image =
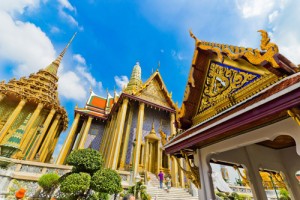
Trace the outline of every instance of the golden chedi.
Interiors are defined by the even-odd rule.
[[[74,35],[70,42],[57,58],[50,65],[45,68],[40,70],[36,73],[30,74],[29,77],[22,77],[18,80],[14,78],[6,83],[4,81],[0,82],[0,156],[11,158],[44,162],[49,162],[51,158],[61,132],[67,128],[68,120],[66,111],[60,104],[57,90],[58,84],[57,86],[58,79],[57,72],[62,59],[67,49],[75,35]]]

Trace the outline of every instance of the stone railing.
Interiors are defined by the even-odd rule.
[[[62,175],[70,171],[72,167],[70,166],[45,163],[29,161],[13,159],[2,157],[0,155],[0,198],[4,199],[9,193],[19,189],[21,187],[25,188],[27,191],[26,195],[31,196],[36,192],[38,188],[37,180],[44,174],[54,172],[60,175]]]

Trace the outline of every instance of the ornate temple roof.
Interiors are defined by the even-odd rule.
[[[105,119],[107,118],[113,106],[116,102],[116,101],[119,97],[117,93],[115,91],[114,93],[114,97],[111,96],[107,90],[107,97],[105,98],[98,95],[91,91],[90,94],[90,96],[84,108],[75,108],[75,112],[82,113],[80,114],[90,115],[98,118]]]
[[[295,88],[299,87],[300,81],[300,75],[298,67],[278,52],[277,44],[271,43],[266,31],[258,31],[262,33],[261,50],[219,44],[200,41],[191,33],[191,37],[195,38],[195,51],[183,102],[181,109],[177,111],[177,126],[185,130],[175,137],[166,146],[166,151],[170,153],[185,148],[200,147],[244,132],[271,122],[287,117],[288,114],[286,110],[296,105],[295,97],[296,93]]]
[[[66,129],[68,124],[68,119],[66,111],[60,104],[58,96],[57,85],[58,80],[57,71],[64,55],[69,46],[74,38],[76,34],[75,33],[67,45],[57,58],[49,65],[45,68],[40,70],[36,73],[30,74],[29,78],[25,77],[22,77],[18,80],[14,78],[10,80],[6,84],[4,81],[0,82],[0,93],[8,95],[16,96],[17,98],[24,99],[37,103],[43,103],[45,107],[49,107],[50,108],[55,107],[58,113],[62,114],[64,129]]]

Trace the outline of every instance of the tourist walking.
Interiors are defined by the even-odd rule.
[[[158,175],[160,183],[160,187],[162,190],[163,187],[164,175],[162,171],[160,171],[160,173]]]
[[[166,186],[167,188],[166,190],[168,193],[171,187],[171,180],[169,176],[167,176],[166,179]]]

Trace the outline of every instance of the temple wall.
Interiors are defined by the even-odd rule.
[[[99,150],[101,142],[101,141],[103,137],[105,126],[105,122],[101,122],[97,121],[92,123],[88,134],[87,139],[84,146],[86,148],[91,148],[97,150]]]
[[[170,136],[170,114],[167,112],[163,110],[154,109],[152,106],[152,108],[146,105],[145,107],[144,116],[143,128],[142,135],[142,140],[144,143],[145,139],[145,136],[148,135],[152,128],[152,123],[154,123],[155,130],[158,137],[160,138],[159,130],[161,125],[162,131],[168,136],[166,137]],[[130,137],[128,145],[128,150],[126,156],[126,164],[130,164],[131,159],[132,155],[133,142],[136,137],[135,135],[136,131],[136,127],[138,115],[138,105],[135,105],[134,109],[133,120],[130,133]]]

